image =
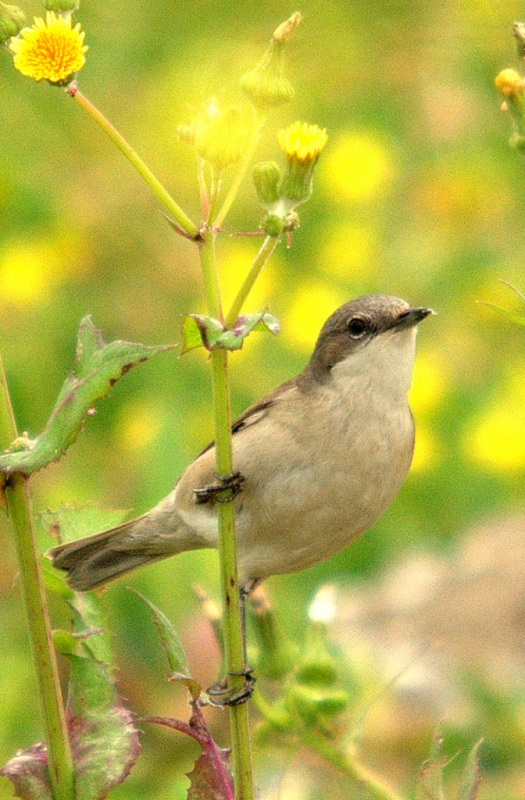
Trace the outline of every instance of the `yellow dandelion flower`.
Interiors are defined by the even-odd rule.
[[[14,54],[14,66],[22,74],[32,77],[37,81],[46,80],[54,84],[63,84],[69,82],[73,76],[85,63],[84,53],[89,49],[83,44],[85,33],[81,30],[79,22],[72,28],[70,15],[65,16],[57,15],[52,11],[47,11],[46,20],[35,17],[33,27],[22,29],[18,38],[12,39],[9,46]]]
[[[297,121],[285,129],[278,132],[278,139],[280,147],[287,156],[294,158],[301,162],[311,161],[316,160],[324,147],[328,137],[325,129],[321,129],[315,125],[310,125]]]

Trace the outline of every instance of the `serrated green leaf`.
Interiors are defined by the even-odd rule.
[[[30,474],[59,459],[75,440],[87,415],[95,402],[106,395],[116,381],[132,367],[172,348],[172,345],[149,346],[121,341],[105,344],[89,316],[82,320],[78,335],[75,368],[66,379],[47,423],[42,433],[28,444],[28,448],[21,452],[6,452],[0,456],[0,470],[7,473],[19,472],[25,474]]]
[[[118,705],[113,682],[109,678],[105,666],[71,653],[66,653],[71,669],[70,689],[67,721],[75,772],[76,800],[104,800],[112,787],[119,784],[125,779],[138,756],[140,749],[137,729],[133,726],[130,713]],[[53,800],[48,778],[47,753],[44,744],[40,744],[19,753],[1,769],[0,773],[12,781],[18,797],[24,800]]]
[[[482,743],[482,739],[474,745],[469,754],[464,768],[458,793],[458,800],[476,800],[481,780],[481,775],[479,765],[479,749]]]
[[[118,704],[113,682],[110,678],[106,666],[76,655],[67,655],[71,670],[69,706],[70,714],[69,723],[72,752],[75,767],[77,800],[101,800],[106,797],[110,789],[124,780],[137,758],[140,750],[138,735],[129,712]]]

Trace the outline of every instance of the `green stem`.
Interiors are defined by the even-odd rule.
[[[220,228],[234,201],[240,186],[249,167],[259,141],[264,120],[256,120],[247,148],[241,161],[234,179],[219,211],[217,215],[213,220],[214,227]]]
[[[226,319],[226,328],[233,326],[242,309],[246,299],[262,269],[272,254],[280,238],[267,236],[264,241],[247,274],[233,302]]]
[[[380,781],[376,775],[362,765],[350,754],[340,749],[336,742],[323,738],[314,731],[304,728],[301,733],[303,742],[320,754],[325,760],[341,771],[350,779],[365,789],[369,796],[375,800],[402,800],[401,796]]]
[[[223,635],[226,667],[228,675],[228,688],[235,692],[242,688],[244,680],[241,674],[245,666],[236,553],[234,507],[232,502],[217,503],[221,589],[224,613],[223,618]],[[231,417],[228,366],[228,350],[219,349],[211,351],[216,463],[216,473],[223,478],[230,475],[233,469],[231,429]],[[248,711],[246,703],[229,707],[233,766],[236,800],[254,800],[251,758]],[[209,315],[222,321],[223,315],[215,258],[215,232],[208,230],[202,234],[200,253]]]
[[[185,213],[158,180],[140,157],[123,137],[109,121],[78,89],[75,82],[67,87],[66,92],[73,97],[81,107],[102,129],[116,145],[131,163],[149,186],[154,194],[166,209],[169,214],[188,237],[195,239],[199,237],[199,229]]]
[[[50,782],[55,800],[75,800],[74,770],[64,712],[55,652],[52,640],[49,616],[37,549],[28,476],[15,473],[6,485],[6,501],[14,533],[22,588],[37,675],[46,731],[46,739]],[[2,362],[0,358],[0,442],[6,447],[16,438],[17,432]]]

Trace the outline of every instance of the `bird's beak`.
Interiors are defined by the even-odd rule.
[[[416,325],[426,317],[435,313],[432,309],[420,307],[421,308],[411,308],[400,313],[396,320],[393,321],[390,327],[398,331],[411,327]]]

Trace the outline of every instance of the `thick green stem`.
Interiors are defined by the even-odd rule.
[[[9,478],[5,491],[8,510],[14,532],[21,582],[38,681],[45,726],[50,782],[55,800],[75,800],[73,766],[54,647],[52,641],[47,604],[41,573],[35,534],[28,477],[20,474],[15,474]],[[16,437],[17,433],[9,396],[3,365],[0,358],[0,443],[7,447]]]
[[[240,313],[243,305],[246,299],[262,269],[272,254],[280,238],[267,236],[252,264],[250,269],[233,302],[226,319],[226,325],[228,328],[234,325],[236,320]]]
[[[234,507],[232,502],[218,503],[219,553],[223,607],[223,633],[226,667],[228,675],[228,688],[235,692],[243,687],[244,653],[236,553]],[[211,352],[216,462],[217,476],[225,477],[231,474],[233,469],[232,452],[230,399],[228,369],[228,352],[222,348]],[[248,711],[246,703],[229,707],[232,748],[232,758],[236,800],[254,800],[251,758]],[[209,229],[203,235],[200,251],[209,315],[222,321],[223,315],[215,259],[215,233]]]
[[[184,233],[191,238],[197,238],[199,234],[199,229],[185,213],[158,180],[140,157],[123,137],[109,121],[78,89],[75,83],[69,85],[66,90],[111,139],[131,163],[145,181],[162,204]]]

